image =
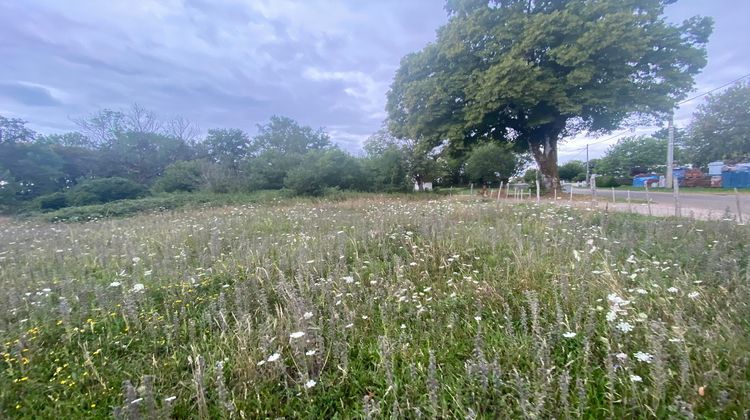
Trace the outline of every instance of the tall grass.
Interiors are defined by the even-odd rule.
[[[553,206],[513,205],[448,199],[426,200],[361,196],[341,201],[280,201],[163,213],[77,224],[47,224],[31,220],[2,223],[0,232],[0,338],[0,416],[5,418],[100,417],[138,418],[381,417],[551,418],[598,417],[746,418],[750,409],[748,248],[750,237],[747,228],[724,222],[654,219]]]

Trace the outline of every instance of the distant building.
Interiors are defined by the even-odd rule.
[[[422,185],[422,191],[431,191],[433,190],[433,186],[432,182],[423,182]],[[415,182],[414,187],[414,191],[420,191],[419,184],[418,182]]]

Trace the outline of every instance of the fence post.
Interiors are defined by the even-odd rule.
[[[741,208],[740,204],[740,200],[739,193],[737,188],[734,188],[734,190],[736,198],[736,203],[738,212],[738,216],[740,224],[743,224],[743,220]]]
[[[616,202],[616,198],[615,191],[614,187],[611,187],[612,197],[613,204],[617,203]]]
[[[646,182],[644,183],[646,194],[647,199],[648,213],[650,217],[652,215],[651,204],[650,195],[649,193],[648,182]]]
[[[538,205],[540,201],[540,185],[539,180],[536,180],[536,199]]]
[[[627,193],[627,197],[628,209],[629,213],[632,213],[632,207],[630,194],[630,190],[628,188]]]
[[[504,182],[502,181],[501,180],[500,185],[497,194],[496,202],[497,201],[498,203],[500,199],[500,195],[503,189]]]
[[[675,216],[677,217],[681,217],[681,210],[679,192],[679,179],[675,178],[673,180],[673,192],[674,198],[675,212]]]

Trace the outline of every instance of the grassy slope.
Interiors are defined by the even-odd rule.
[[[116,409],[123,413],[170,411],[177,417],[221,417],[240,410],[247,417],[352,417],[370,414],[406,416],[541,416],[639,417],[695,415],[742,418],[750,407],[747,356],[750,352],[747,268],[748,229],[729,224],[640,218],[629,215],[579,212],[559,207],[503,206],[490,202],[361,198],[334,203],[281,201],[68,225],[50,225],[29,221],[0,224],[0,301],[7,310],[0,315],[0,416],[5,417],[107,417]],[[651,354],[650,362],[637,361],[638,351]],[[617,325],[626,321],[634,330],[622,333]],[[630,301],[613,307],[618,298]]]

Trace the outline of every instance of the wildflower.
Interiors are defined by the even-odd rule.
[[[257,366],[261,366],[265,364],[267,362],[264,360],[262,360],[256,363]]]
[[[354,324],[352,323],[350,323],[346,325],[345,328],[349,328],[353,327]]]
[[[406,325],[405,324],[401,324],[400,327],[400,329],[406,329]]]
[[[144,285],[140,283],[136,283],[131,290],[134,292],[140,292],[146,289]]]
[[[274,362],[280,359],[281,355],[279,353],[275,353],[271,355],[270,355],[267,360],[269,362]]]
[[[606,316],[607,321],[609,321],[611,322],[617,319],[617,312],[614,310],[612,310],[608,312]]]
[[[621,361],[624,361],[628,359],[628,355],[624,353],[620,352],[615,355],[615,357]]]
[[[132,259],[133,263],[137,264],[138,263],[139,263],[141,259],[138,257],[133,257]]]
[[[170,402],[176,400],[176,396],[171,396],[164,399],[165,402]]]
[[[316,354],[317,352],[317,350],[313,349],[314,350],[310,350],[305,353],[305,355],[310,356],[312,356]]]
[[[341,278],[348,284],[350,284],[354,282],[354,280],[353,276],[345,276]]]
[[[109,287],[117,287],[121,286],[121,282],[115,281],[114,281],[109,284]]]
[[[634,357],[639,361],[649,363],[652,361],[653,357],[654,356],[649,353],[647,353],[639,351],[634,354]]]
[[[574,332],[567,332],[563,334],[563,337],[568,338],[572,338],[576,337],[577,334]]]
[[[307,320],[308,319],[312,318],[313,317],[313,313],[311,312],[306,312],[303,314],[303,318]]]
[[[478,322],[482,320],[482,317],[480,316],[476,316],[474,317],[475,321],[477,321]]]
[[[624,299],[623,299],[616,294],[613,293],[608,295],[608,300],[614,305],[619,305],[624,306],[630,303],[630,302]]]
[[[635,290],[638,294],[640,294],[644,295],[648,293],[645,289],[639,288]]]
[[[295,339],[303,337],[305,334],[306,333],[302,331],[298,331],[298,332],[291,333],[290,336],[291,339]]]
[[[633,330],[633,326],[630,323],[626,322],[621,322],[616,325],[616,326],[621,332],[626,333],[627,333]]]
[[[642,377],[641,377],[638,375],[630,375],[630,380],[633,382],[642,382]]]
[[[680,290],[675,287],[671,287],[666,290],[670,293],[678,293],[679,291]]]
[[[308,389],[314,387],[317,383],[316,381],[312,380],[308,380],[304,385],[306,389]]]
[[[698,292],[692,292],[687,295],[690,299],[697,299],[700,295],[700,293]]]

